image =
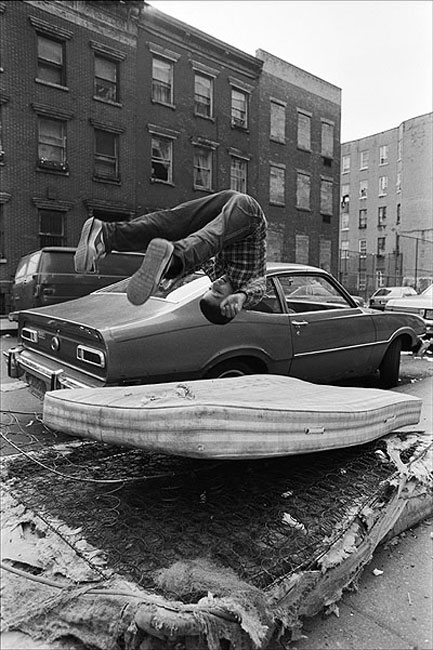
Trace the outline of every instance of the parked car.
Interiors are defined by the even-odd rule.
[[[421,294],[388,301],[385,309],[389,311],[415,314],[421,316],[424,320],[426,327],[426,337],[433,340],[433,284],[424,290]]]
[[[377,309],[384,310],[387,302],[391,299],[404,297],[413,295],[417,295],[415,289],[406,285],[405,287],[383,287],[379,289],[373,293],[369,300],[369,307]]]
[[[139,308],[129,303],[126,296],[127,279],[76,300],[57,305],[18,312],[19,345],[6,352],[9,376],[25,378],[41,395],[47,389],[75,387],[100,387],[235,376],[253,373],[268,373],[294,376],[311,382],[326,383],[379,371],[381,385],[389,388],[398,382],[401,350],[415,350],[420,346],[425,327],[422,318],[409,314],[385,313],[359,307],[342,285],[324,270],[308,266],[272,263],[268,265],[267,290],[263,299],[254,309],[244,310],[226,326],[209,324],[199,309],[199,300],[210,283],[208,276],[196,274],[185,279],[182,285],[169,292],[160,291]]]
[[[100,261],[97,273],[79,274],[75,272],[74,265],[75,248],[65,247],[45,247],[39,250],[34,251],[22,257],[18,263],[12,287],[12,303],[15,310],[55,304],[77,298],[132,275],[142,263],[143,254],[137,253],[112,253]]]

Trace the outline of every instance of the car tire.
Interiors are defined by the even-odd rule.
[[[242,376],[246,375],[253,374],[254,370],[250,366],[249,364],[241,360],[234,359],[223,362],[219,364],[213,368],[207,373],[206,378],[212,379],[215,378],[225,378]]]
[[[381,388],[391,388],[397,385],[398,383],[400,367],[400,361],[402,346],[402,342],[401,338],[397,338],[389,346],[379,367],[379,383]]]

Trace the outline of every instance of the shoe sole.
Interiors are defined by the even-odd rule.
[[[144,260],[141,266],[135,274],[130,279],[127,290],[127,297],[130,302],[135,305],[140,305],[146,302],[150,296],[154,293],[160,282],[164,271],[171,257],[174,248],[172,244],[166,240],[162,239],[154,239],[150,243],[146,251]]]
[[[75,269],[77,273],[85,273],[90,271],[93,267],[93,263],[89,264],[89,248],[88,246],[94,220],[94,216],[85,221],[82,229],[80,238],[74,258]]]

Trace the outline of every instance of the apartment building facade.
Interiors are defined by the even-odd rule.
[[[432,190],[433,186],[432,165],[432,123],[433,113],[429,113],[405,121],[395,128],[341,145],[340,232],[340,279],[353,292],[367,296],[381,286],[411,285],[422,291],[433,279],[433,213]]]
[[[159,11],[139,0],[116,2],[69,0],[25,0],[11,3],[0,1],[0,19],[2,26],[2,54],[0,78],[1,143],[0,166],[0,277],[1,313],[8,313],[10,284],[20,256],[46,245],[75,245],[84,219],[92,215],[104,220],[124,220],[229,187],[254,195],[263,206],[269,222],[269,258],[305,262],[337,271],[340,96],[339,89],[261,51],[253,57]],[[329,150],[326,164],[320,153],[325,139]],[[284,122],[284,143],[279,137]],[[304,184],[296,175],[304,171]]]

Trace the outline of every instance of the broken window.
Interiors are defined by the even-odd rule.
[[[285,105],[272,101],[270,103],[270,138],[279,142],[285,142]]]
[[[270,194],[270,202],[276,204],[284,205],[285,201],[285,168],[278,167],[270,164],[270,178],[269,182]]]

